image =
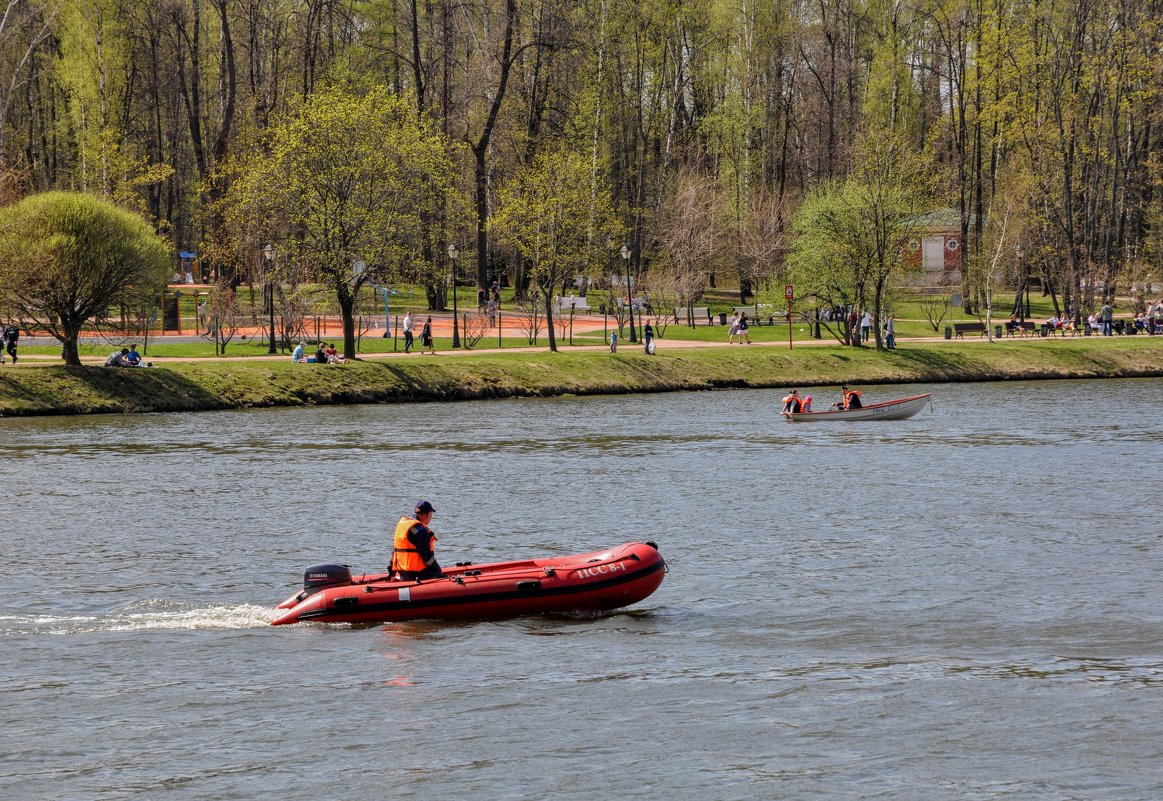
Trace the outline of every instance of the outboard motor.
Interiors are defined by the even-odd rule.
[[[350,567],[346,565],[328,564],[323,564],[310,567],[304,573],[304,589],[299,598],[304,598],[322,589],[332,586],[350,584],[352,580]]]

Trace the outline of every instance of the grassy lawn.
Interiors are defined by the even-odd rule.
[[[716,325],[707,325],[704,320],[692,328],[683,323],[655,324],[656,334],[661,341],[722,342],[727,341],[727,328],[718,324],[719,312],[730,314],[732,306],[738,305],[738,290],[729,286],[705,291],[701,304],[709,305]],[[897,302],[894,308],[898,341],[919,337],[943,336],[944,327],[953,323],[978,320],[956,307],[950,308],[936,328],[926,320],[922,303],[917,299],[906,298]],[[375,323],[359,340],[358,354],[379,354],[403,351],[403,338],[383,338],[383,298],[365,289],[359,315],[365,326]],[[178,343],[155,337],[150,340],[136,340],[145,358],[215,358],[214,342],[205,338],[198,342]],[[416,315],[449,318],[452,311],[429,312],[423,287],[402,284],[389,299],[389,310],[393,331],[397,331],[403,315],[410,309]],[[236,335],[227,345],[225,356],[238,357],[269,355],[267,344],[262,338],[246,339]],[[783,343],[788,341],[787,325],[753,325],[748,329],[752,342]],[[526,337],[508,331],[499,345],[494,331],[479,341],[477,349],[529,347]],[[457,303],[462,314],[473,314],[476,308],[476,288],[462,286],[457,289]],[[194,333],[195,304],[191,292],[181,298],[183,313],[182,333],[189,335]],[[586,332],[575,330],[572,343],[577,346],[594,346],[609,343],[602,331]],[[1053,312],[1049,298],[1031,297],[1031,320],[1047,320]],[[81,357],[104,359],[116,346],[112,342],[98,345],[80,345]],[[792,340],[796,343],[814,340],[812,326],[798,320],[792,327]],[[59,346],[22,344],[21,354],[59,356]],[[821,341],[836,342],[841,328],[825,323],[821,327]],[[514,289],[502,287],[502,312],[514,308]],[[602,314],[591,312],[579,314],[575,319],[592,325],[602,322]],[[1008,305],[995,310],[994,325],[1003,325],[1010,315]],[[441,352],[451,350],[451,337],[436,337],[436,349]],[[321,338],[341,346],[341,337],[334,327]],[[548,332],[543,327],[536,346],[548,349]],[[629,327],[624,324],[620,334],[620,345],[629,344]],[[249,289],[244,285],[238,290],[245,307],[250,301]],[[306,322],[309,341],[314,341],[314,317]],[[558,337],[558,347],[569,348],[569,333]],[[618,331],[614,317],[608,317],[606,331]],[[279,353],[289,358],[291,348],[280,348]],[[641,330],[637,320],[635,326],[640,339]]]
[[[660,349],[658,357],[644,356],[638,348],[620,348],[617,355],[602,351],[483,352],[458,358],[416,358],[366,361],[323,367],[290,364],[290,360],[234,361],[204,359],[136,370],[89,367],[70,369],[58,366],[0,369],[0,415],[196,410],[251,407],[596,394],[745,387],[835,386],[841,383],[884,383],[1163,375],[1163,337],[1136,336],[1115,338],[1031,339],[988,342],[913,342],[891,352],[834,345],[808,348],[708,348]]]

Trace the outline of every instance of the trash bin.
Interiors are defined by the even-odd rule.
[[[952,334],[953,334],[951,326],[947,325],[944,330],[944,339],[948,340],[952,339]]]
[[[994,336],[999,339],[1002,338],[1002,325],[994,325]]]
[[[1048,324],[1044,323],[1040,325],[1040,337],[1048,337],[1049,333],[1049,328]]]
[[[721,312],[718,316],[719,316],[719,325],[727,325],[727,316],[725,312]]]

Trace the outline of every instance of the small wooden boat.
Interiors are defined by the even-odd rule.
[[[913,396],[866,405],[860,408],[848,410],[832,409],[802,413],[780,412],[789,422],[809,422],[833,420],[859,421],[866,420],[897,420],[909,418],[918,413],[929,401],[931,393]]]
[[[305,572],[303,590],[278,605],[284,612],[272,622],[274,626],[302,622],[376,623],[417,619],[457,620],[495,619],[550,612],[588,612],[613,610],[645,599],[661,585],[667,565],[654,544],[632,542],[597,552],[558,557],[477,565],[465,564],[445,569],[443,577],[416,581],[391,581],[386,573],[353,577],[348,566],[331,564],[312,567]]]

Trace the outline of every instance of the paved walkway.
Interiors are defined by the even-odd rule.
[[[473,350],[468,348],[437,350],[436,358],[494,353],[548,352],[548,335],[543,330],[537,346],[508,345],[497,348],[497,330],[494,326]],[[722,336],[718,341],[687,340],[668,338],[656,339],[657,351],[662,352],[679,349],[739,347],[768,348],[788,348],[788,340],[754,341],[750,344],[734,345],[726,343],[727,329],[722,326],[698,326],[712,328]],[[222,361],[289,361],[289,353],[280,352],[274,355],[261,355],[206,357],[165,357],[145,356],[147,361],[157,364],[176,362],[200,362],[212,358]],[[419,354],[419,331],[427,315],[417,315],[415,328],[417,343],[412,353],[404,354],[401,334],[397,351],[360,353],[360,360],[376,360],[432,358],[431,354]],[[575,317],[573,324],[573,335],[590,335],[618,328],[610,319],[604,324],[601,315],[586,314]],[[149,344],[170,343],[209,343],[208,338],[189,333],[167,334],[150,336]],[[452,315],[433,315],[433,332],[436,337],[450,339],[453,332]],[[558,339],[558,349],[564,352],[589,352],[608,351],[608,344],[567,345],[568,336]],[[516,321],[502,315],[502,335],[510,340],[524,338],[525,332]],[[19,357],[21,364],[61,363],[59,355],[23,353]],[[319,329],[320,339],[342,346],[342,330],[336,323]],[[264,337],[265,328],[241,329],[229,347],[237,347],[239,342]],[[820,340],[796,340],[793,348],[826,346],[837,344],[834,338],[826,337]],[[642,353],[642,342],[634,343],[624,336],[618,342],[619,353]],[[22,337],[20,345],[56,345],[57,341],[50,337]],[[945,341],[943,336],[935,335],[930,337],[898,338],[898,344],[906,347],[908,343]],[[105,346],[112,352],[117,346],[103,338],[82,338],[82,344]],[[82,356],[82,363],[102,365],[106,356]],[[363,339],[379,339],[384,329],[370,329]],[[965,337],[964,342],[989,342],[985,337]],[[751,331],[769,331],[769,327],[758,327]],[[3,367],[12,367],[10,359]],[[779,328],[780,333],[786,335],[786,329]]]

